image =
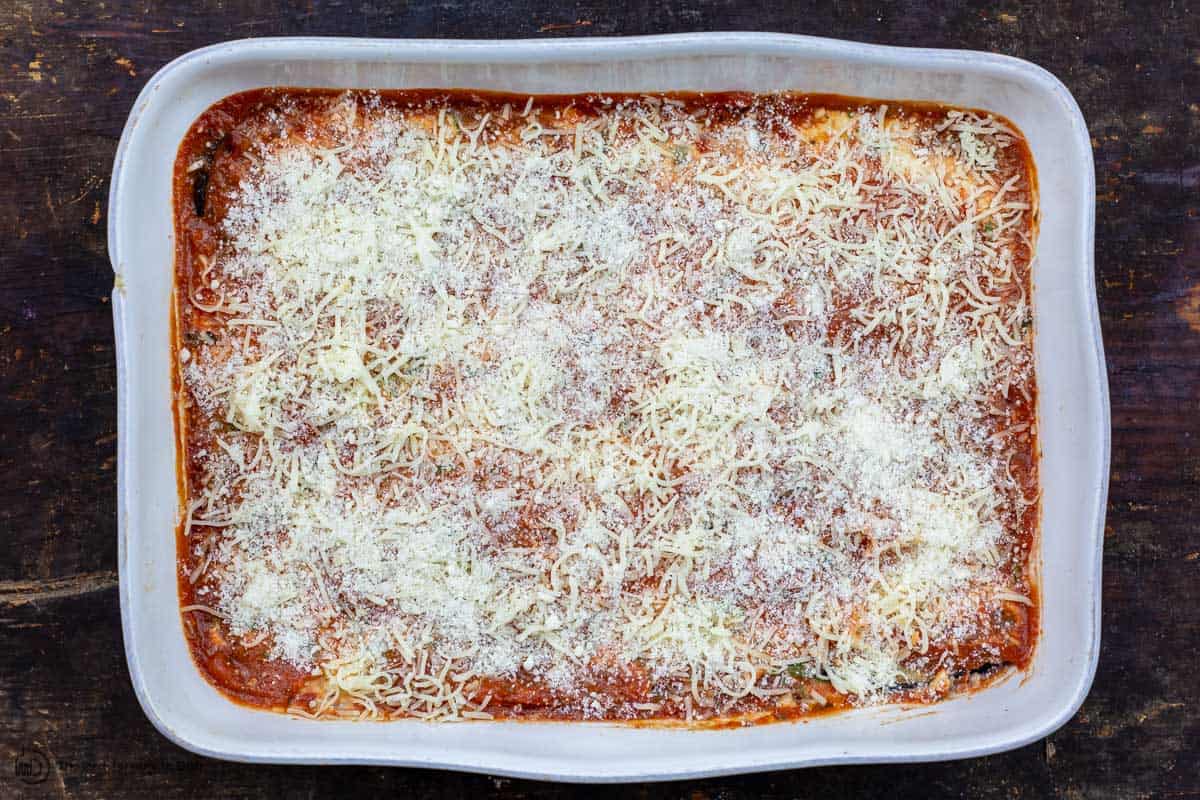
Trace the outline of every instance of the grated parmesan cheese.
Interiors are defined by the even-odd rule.
[[[185,386],[217,445],[188,454],[202,469],[187,491],[197,512],[189,527],[211,538],[204,578],[232,637],[268,640],[271,656],[319,675],[324,699],[304,714],[490,718],[486,681],[530,681],[585,717],[653,715],[668,704],[698,716],[720,715],[744,697],[779,695],[784,665],[802,662],[858,703],[885,699],[899,684],[953,665],[920,659],[986,633],[986,614],[1022,595],[1007,576],[1025,495],[1007,467],[1013,450],[995,388],[1033,384],[1025,290],[1014,249],[1033,200],[1013,186],[1001,156],[1017,137],[996,121],[953,110],[936,130],[881,108],[814,114],[802,131],[775,120],[765,97],[734,126],[711,121],[703,108],[651,98],[617,100],[595,116],[528,104],[472,117],[445,106],[403,107],[347,96],[330,102],[316,133],[280,123],[252,149],[253,162],[220,222],[225,245],[208,266],[197,310],[225,321],[218,343],[180,353]],[[647,694],[630,702],[585,689],[610,664],[636,665],[649,679]]]

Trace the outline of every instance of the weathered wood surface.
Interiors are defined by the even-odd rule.
[[[275,6],[256,0],[228,0],[204,8],[184,1],[0,0],[0,495],[0,796],[92,797],[291,796],[360,792],[413,796],[549,797],[615,795],[741,798],[758,796],[1017,797],[1183,797],[1200,795],[1197,738],[1200,539],[1200,24],[1185,1],[1142,5],[1025,0],[992,4],[855,2],[813,8],[787,0],[662,0],[646,3],[450,0],[427,3],[296,2]],[[822,769],[618,789],[582,788],[411,770],[254,767],[201,759],[174,747],[152,729],[134,699],[125,668],[116,591],[115,372],[108,296],[112,283],[104,231],[109,172],[118,135],[137,91],[156,69],[188,49],[235,37],[294,34],[397,36],[531,37],[693,31],[709,29],[759,29],[818,34],[882,43],[991,50],[1031,59],[1058,74],[1078,98],[1090,126],[1097,167],[1097,270],[1113,407],[1113,464],[1104,568],[1104,644],[1096,685],[1080,713],[1054,736],[1009,754],[946,764]],[[45,781],[28,785],[15,772],[45,766]]]

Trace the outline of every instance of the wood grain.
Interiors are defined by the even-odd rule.
[[[1030,0],[990,3],[848,2],[815,6],[783,0],[663,0],[641,3],[457,0],[382,2],[121,2],[3,0],[0,11],[0,475],[0,797],[266,797],[361,793],[424,797],[552,798],[594,796],[721,798],[823,796],[950,797],[1184,797],[1200,795],[1197,718],[1200,573],[1200,79],[1200,21],[1187,2],[1135,3]],[[412,770],[254,767],[201,759],[177,748],[152,729],[138,707],[125,670],[116,589],[115,376],[104,224],[109,172],[120,129],[139,88],[166,61],[196,47],[235,37],[307,34],[449,37],[537,37],[722,30],[778,30],[893,44],[990,50],[1030,59],[1056,73],[1078,98],[1090,126],[1097,168],[1097,273],[1113,407],[1113,465],[1104,565],[1104,641],[1097,683],[1082,710],[1059,733],[1009,754],[945,764],[821,769],[626,788],[584,788]]]

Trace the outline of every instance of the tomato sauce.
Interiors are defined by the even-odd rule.
[[[202,478],[195,452],[215,447],[208,420],[181,385],[181,363],[188,348],[218,347],[228,332],[219,314],[210,314],[197,307],[215,299],[204,279],[207,265],[227,247],[220,226],[251,164],[254,145],[290,126],[319,141],[323,128],[308,121],[338,91],[273,88],[240,93],[218,102],[197,118],[179,147],[172,178],[175,227],[175,292],[172,323],[179,487],[183,508],[188,508],[187,485]],[[313,675],[269,657],[269,637],[250,646],[229,635],[226,623],[205,606],[219,587],[202,571],[209,543],[221,530],[196,523],[177,529],[179,595],[185,631],[194,661],[205,677],[234,701],[284,711],[317,696]],[[1040,502],[1032,502],[1012,521],[1009,532],[1024,558],[1010,567],[1018,585],[1035,605],[1005,602],[997,612],[981,609],[986,635],[953,645],[958,671],[941,681],[896,692],[897,701],[925,702],[984,684],[1002,672],[1001,666],[1028,667],[1038,636],[1038,587],[1031,564],[1037,564]],[[763,723],[828,713],[847,708],[853,700],[819,679],[796,677],[793,695],[805,703],[747,697],[733,705],[722,718],[692,724],[707,727]],[[490,696],[488,710],[502,717],[533,719],[577,719],[581,716],[552,688],[525,674],[506,679],[484,678],[476,689],[477,697]],[[471,91],[415,90],[352,93],[359,103],[371,102],[399,108],[449,108],[466,119],[476,119],[506,104],[521,109],[529,96]],[[1036,384],[997,391],[993,401],[1007,410],[1007,426],[1021,428],[1009,470],[1029,498],[1039,495],[1036,426]],[[821,94],[783,95],[773,101],[780,118],[801,126],[816,112],[880,108],[880,101]],[[637,663],[616,667],[597,664],[590,689],[630,704],[647,702],[652,684]],[[716,122],[734,122],[753,108],[755,96],[742,93],[668,94],[689,109],[702,109]],[[598,114],[623,95],[537,96],[542,112],[583,118]],[[1019,190],[1036,193],[1036,174],[1028,147],[1021,141],[1001,154],[1001,167],[1023,175]],[[946,115],[946,107],[928,103],[888,102],[887,114],[932,126]],[[690,714],[680,702],[668,701],[640,714],[642,724],[673,724]],[[530,506],[508,544],[534,545],[545,536],[532,522],[537,510]],[[1010,291],[1030,291],[1032,251],[1022,244],[1015,255],[1017,280]],[[829,328],[833,338],[851,321],[839,314]],[[789,299],[778,300],[776,314],[787,316]],[[1035,237],[1036,217],[1030,213],[1029,242]],[[923,659],[934,663],[941,653],[934,647]],[[271,113],[287,103],[288,113]],[[514,114],[513,131],[522,122]]]

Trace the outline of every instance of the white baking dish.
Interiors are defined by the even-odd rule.
[[[1092,681],[1099,647],[1101,544],[1109,458],[1109,412],[1093,275],[1094,174],[1088,135],[1080,111],[1065,87],[1046,71],[1023,61],[983,53],[893,48],[786,35],[715,33],[637,38],[491,42],[321,39],[264,39],[219,45],[187,54],[155,74],[136,102],[118,148],[110,193],[109,249],[117,280],[113,295],[119,378],[119,544],[121,604],[127,657],[137,697],[154,725],[174,742],[201,754],[244,761],[413,765],[578,781],[665,779],[835,763],[901,762],[958,758],[996,752],[1034,741],[1062,725],[1079,707]],[[273,85],[364,88],[453,87],[536,93],[661,90],[797,90],[885,98],[931,100],[992,110],[1012,119],[1028,137],[1040,178],[1042,224],[1034,278],[1044,491],[1043,636],[1030,672],[978,693],[919,710],[875,707],[802,723],[716,731],[641,729],[594,723],[471,723],[467,724],[310,722],[236,706],[213,689],[192,666],[182,630],[176,593],[174,528],[177,520],[168,327],[173,250],[170,186],[175,150],[193,119],[212,102],[237,91]]]

